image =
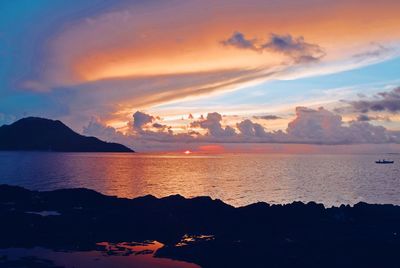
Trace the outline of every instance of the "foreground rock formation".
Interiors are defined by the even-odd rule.
[[[107,241],[114,242],[156,240],[166,245],[156,252],[156,256],[186,261],[198,264],[203,267],[398,267],[398,255],[400,248],[400,207],[391,205],[375,205],[360,203],[353,207],[325,208],[322,204],[311,203],[305,204],[298,202],[286,205],[269,205],[264,202],[238,208],[227,205],[221,201],[203,197],[187,199],[177,195],[158,199],[150,195],[133,199],[125,199],[102,195],[89,189],[70,189],[45,192],[30,191],[19,187],[0,185],[0,248],[39,246],[57,250],[72,250],[81,251],[94,249],[98,242]]]

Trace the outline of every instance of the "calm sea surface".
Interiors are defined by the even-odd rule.
[[[400,155],[300,155],[254,154],[193,155],[176,154],[126,154],[104,153],[50,153],[28,152],[1,152],[0,157],[0,183],[18,185],[37,190],[50,190],[64,188],[86,187],[105,194],[131,198],[150,194],[160,197],[175,194],[180,194],[186,197],[205,195],[220,199],[232,205],[239,206],[261,201],[272,203],[288,203],[294,201],[316,201],[327,205],[352,204],[362,201],[373,203],[388,203],[400,205]],[[373,162],[380,158],[390,158],[396,161],[391,165],[378,165]]]

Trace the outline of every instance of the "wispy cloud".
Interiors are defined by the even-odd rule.
[[[353,58],[360,59],[358,60],[363,60],[367,58],[378,58],[384,56],[388,53],[392,51],[393,50],[386,47],[381,44],[375,42],[370,45],[373,47],[363,52],[357,53],[353,55]]]

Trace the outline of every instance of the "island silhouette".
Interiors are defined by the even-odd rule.
[[[81,135],[75,132],[59,120],[53,120],[36,117],[28,117],[19,120],[9,125],[4,125],[0,127],[0,150],[15,151],[44,151],[67,152],[134,152],[133,150],[121,144],[106,142],[94,137],[89,137]]]

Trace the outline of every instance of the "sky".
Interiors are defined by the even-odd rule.
[[[186,1],[170,0],[123,1],[2,0],[0,6],[0,126],[27,116],[37,116],[61,120],[77,132],[125,144],[139,151],[207,150],[294,151],[314,151],[316,147],[335,152],[347,145],[363,152],[368,148],[399,149],[400,135],[400,18],[400,2],[396,0],[336,0],[223,0],[219,1],[197,0]]]

